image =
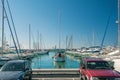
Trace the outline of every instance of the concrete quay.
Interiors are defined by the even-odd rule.
[[[80,78],[63,78],[59,77],[61,78],[34,78],[31,80],[80,80]]]
[[[80,80],[80,76],[79,69],[33,69],[32,72],[33,70],[32,76],[32,80]]]

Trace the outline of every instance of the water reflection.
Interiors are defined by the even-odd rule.
[[[54,60],[54,67],[57,68],[65,68],[65,62],[55,62]]]

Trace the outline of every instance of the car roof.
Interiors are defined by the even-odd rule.
[[[101,58],[84,58],[83,60],[87,61],[85,62],[92,61],[106,61]]]

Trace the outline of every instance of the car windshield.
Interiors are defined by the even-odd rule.
[[[3,67],[1,70],[2,71],[24,71],[24,64],[22,63],[9,63],[4,66]]]
[[[87,68],[90,69],[111,69],[109,64],[107,63],[109,62],[103,61],[89,61],[87,64]]]

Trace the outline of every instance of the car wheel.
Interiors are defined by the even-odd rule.
[[[82,80],[86,80],[88,79],[84,76],[81,76],[80,79]]]
[[[32,71],[29,77],[29,80],[32,80]]]
[[[30,75],[28,80],[32,80],[32,75]]]
[[[85,79],[86,80],[87,80],[86,76]]]
[[[83,78],[80,78],[80,80],[83,80]]]
[[[32,80],[32,77],[30,75],[28,80]]]

